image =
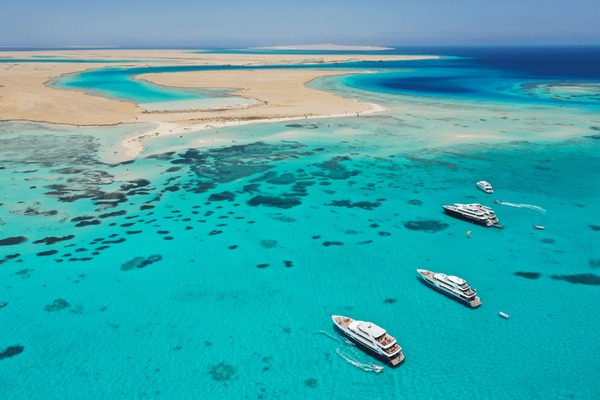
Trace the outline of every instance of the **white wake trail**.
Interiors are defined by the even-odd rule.
[[[336,351],[337,354],[350,364],[367,372],[374,372],[378,373],[382,371],[384,367],[374,364],[370,363],[364,363],[357,359],[355,354],[351,354],[344,352],[341,348],[337,348]]]
[[[518,204],[507,202],[496,200],[495,199],[495,203],[506,206],[520,208],[524,208],[533,210],[539,212],[543,214],[546,214],[546,210],[541,207],[536,205],[524,204]]]
[[[371,363],[367,363],[360,361],[360,356],[355,349],[355,344],[348,339],[344,337],[334,336],[327,332],[322,330],[314,333],[317,334],[321,334],[338,343],[342,342],[347,345],[352,346],[346,351],[342,350],[342,348],[337,348],[336,351],[337,354],[350,364],[367,372],[374,372],[378,373],[382,371],[385,367]]]

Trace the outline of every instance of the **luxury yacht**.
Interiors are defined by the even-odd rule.
[[[417,269],[424,282],[436,290],[473,308],[483,304],[477,295],[476,290],[471,288],[465,280],[458,277],[430,271],[422,269]]]
[[[490,208],[477,203],[467,204],[462,204],[456,203],[453,205],[444,205],[442,206],[444,210],[448,215],[484,226],[489,227],[493,226],[495,227],[502,228],[494,211]]]
[[[355,320],[348,317],[336,315],[332,315],[332,319],[336,327],[354,343],[392,366],[398,366],[405,358],[401,346],[397,343],[395,338],[386,332],[386,330],[370,322]]]
[[[486,181],[480,181],[478,182],[477,183],[477,187],[483,191],[489,194],[493,193],[493,189],[491,185]]]

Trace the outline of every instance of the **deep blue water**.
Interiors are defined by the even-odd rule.
[[[597,84],[600,79],[600,47],[495,47],[445,48],[427,47],[423,48],[399,48],[392,51],[374,52],[385,54],[442,55],[443,59],[373,62],[353,62],[337,64],[307,64],[287,66],[286,68],[319,69],[340,69],[374,71],[379,73],[352,75],[345,79],[344,83],[355,88],[381,92],[508,102],[598,107],[599,92],[597,86],[587,87],[590,82]],[[98,69],[63,77],[56,83],[58,87],[71,88],[96,93],[101,92],[112,97],[140,102],[178,100],[211,97],[210,93],[198,91],[164,88],[134,79],[137,74],[148,73],[180,72],[225,69],[233,70],[254,69],[277,69],[281,66],[166,66]],[[549,96],[543,91],[532,90],[541,86],[568,83],[583,85],[583,91],[578,92],[576,96]],[[280,51],[262,51],[269,53],[279,53]],[[356,52],[361,54],[370,52]]]
[[[441,60],[420,60],[405,62],[385,62],[385,66],[389,68],[394,66],[402,70],[379,74],[351,76],[345,80],[348,85],[362,89],[430,96],[439,96],[481,100],[491,100],[508,102],[549,104],[598,106],[598,86],[591,88],[588,96],[584,96],[559,99],[532,93],[524,90],[522,85],[531,85],[568,82],[584,85],[594,81],[597,86],[600,79],[600,47],[483,47],[444,49],[432,48],[407,50],[405,53],[451,55],[452,57]]]

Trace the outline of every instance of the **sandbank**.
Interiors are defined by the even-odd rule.
[[[83,126],[110,125],[146,122],[154,123],[158,128],[154,134],[178,133],[192,129],[207,129],[220,126],[349,115],[360,113],[379,111],[383,108],[306,87],[306,83],[319,77],[356,73],[365,71],[319,69],[280,69],[232,70],[144,74],[137,77],[161,85],[188,88],[226,88],[235,90],[234,95],[253,100],[252,104],[228,107],[157,111],[146,110],[131,102],[105,98],[72,90],[62,90],[51,87],[47,84],[60,76],[103,67],[173,65],[280,65],[334,63],[357,61],[405,60],[432,57],[422,56],[368,55],[347,55],[215,54],[175,50],[89,50],[76,50],[16,52],[0,52],[0,58],[16,61],[0,63],[0,120],[21,120]],[[129,150],[122,152],[128,158],[134,157],[142,146],[130,138],[123,145]],[[95,60],[94,64],[76,61]],[[167,123],[169,130],[162,129]],[[18,62],[27,58],[29,62]]]
[[[346,45],[324,44],[316,44],[314,45],[292,45],[280,46],[258,47],[255,49],[276,50],[306,50],[329,51],[380,51],[393,50],[393,48],[376,46],[352,46]]]

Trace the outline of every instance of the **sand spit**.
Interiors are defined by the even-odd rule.
[[[230,107],[160,111],[148,111],[131,102],[110,99],[71,90],[62,90],[51,87],[47,83],[63,75],[104,67],[171,65],[276,65],[338,63],[358,61],[405,60],[425,57],[382,55],[331,55],[219,54],[172,50],[91,50],[16,52],[1,52],[0,57],[16,61],[0,63],[0,120],[22,120],[81,126],[112,125],[145,122],[156,124],[158,134],[167,134],[160,127],[168,124],[170,132],[180,132],[192,129],[208,129],[212,127],[348,115],[379,111],[379,107],[306,87],[306,83],[319,77],[355,73],[360,71],[303,69],[232,70],[144,74],[137,77],[160,85],[187,88],[226,88],[235,90],[234,95],[254,100],[251,104]],[[134,157],[142,149],[138,140],[128,139],[126,157]],[[81,63],[76,60],[97,60],[98,63]],[[28,62],[18,62],[19,58],[33,60]],[[59,62],[65,58],[71,62]]]

